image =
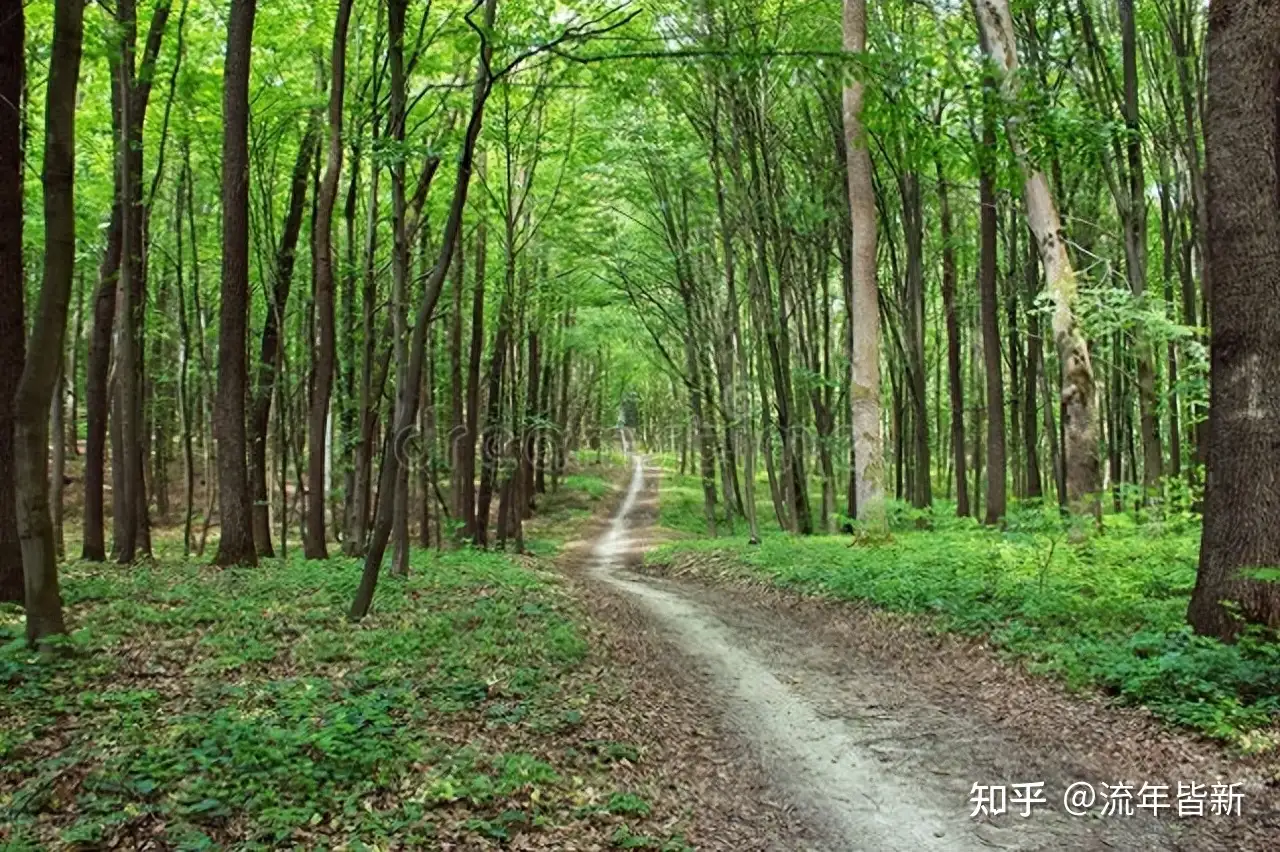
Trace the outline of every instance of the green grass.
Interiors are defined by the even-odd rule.
[[[357,626],[344,618],[360,569],[352,559],[267,561],[259,569],[226,571],[177,561],[134,567],[71,565],[64,572],[64,595],[74,631],[65,656],[45,660],[25,650],[19,611],[0,610],[0,845],[7,849],[97,848],[144,839],[173,849],[316,847],[338,845],[370,849],[389,838],[412,849],[434,846],[447,837],[464,848],[482,848],[528,830],[607,839],[624,818],[634,823],[644,801],[610,786],[608,747],[638,752],[631,745],[591,742],[582,723],[600,687],[581,669],[589,649],[572,603],[547,576],[501,554],[462,550],[437,555],[415,552],[410,578],[382,578],[372,617]]]
[[[1073,688],[1094,687],[1148,708],[1165,719],[1250,750],[1274,746],[1280,714],[1280,646],[1272,637],[1250,634],[1233,646],[1190,634],[1184,620],[1195,577],[1199,538],[1199,523],[1186,518],[1138,524],[1129,516],[1108,516],[1105,533],[1089,533],[1081,544],[1068,544],[1055,508],[1023,507],[1011,512],[1007,531],[986,530],[970,519],[957,519],[943,504],[934,515],[891,504],[892,540],[851,546],[850,536],[798,537],[772,531],[757,548],[748,545],[744,536],[678,541],[650,556],[661,563],[677,550],[721,551],[745,574],[805,593],[869,603],[890,611],[926,616],[937,629],[987,638],[992,645],[1024,661],[1031,670],[1057,677]],[[661,519],[666,526],[689,532],[703,531],[701,495],[680,479],[662,496]],[[916,530],[919,521],[932,523],[933,529]]]

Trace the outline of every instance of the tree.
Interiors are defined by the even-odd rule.
[[[335,322],[331,235],[332,219],[342,162],[342,120],[347,32],[352,5],[351,0],[339,0],[332,47],[332,82],[330,88],[328,158],[318,194],[313,246],[315,251],[315,316],[317,331],[315,358],[315,377],[309,422],[308,493],[304,550],[307,559],[327,559],[325,511],[326,434],[335,363]]]
[[[983,87],[982,144],[978,152],[979,164],[979,213],[980,227],[979,294],[987,413],[987,495],[984,520],[988,524],[998,524],[1006,513],[1006,481],[1005,404],[1003,382],[1003,368],[998,317],[997,274],[997,218],[994,153],[996,138],[990,91],[995,82],[986,76]]]
[[[129,266],[130,308],[141,303],[144,290],[142,277],[144,249],[141,179],[143,163],[143,131],[155,68],[171,5],[170,0],[157,0],[139,65],[135,72],[136,3],[129,0],[116,6],[117,43],[111,46],[113,141],[117,147],[114,174],[113,202],[99,274],[87,362],[86,393],[86,438],[84,476],[85,490],[82,559],[102,562],[107,556],[103,535],[105,462],[108,415],[112,402],[108,397],[112,350],[112,333],[117,324],[117,298],[123,264]],[[121,465],[112,474],[121,491],[136,492],[128,510],[116,505],[112,509],[121,521],[125,515],[140,522],[139,504],[145,499],[142,485],[140,459],[129,449],[138,479],[127,484],[122,477],[126,465]],[[124,254],[126,210],[125,199],[131,199],[129,214],[131,252]],[[141,328],[135,324],[129,347],[131,359]],[[133,378],[127,380],[128,390],[122,394],[137,402]],[[141,318],[140,311],[118,312],[137,321]],[[134,522],[130,537],[139,532]],[[124,177],[131,176],[126,188]]]
[[[1063,371],[1062,404],[1064,421],[1067,498],[1076,511],[1098,512],[1099,466],[1096,414],[1096,390],[1088,346],[1075,315],[1077,285],[1057,207],[1045,173],[1032,164],[1016,121],[1006,118],[1006,132],[1025,176],[1024,197],[1028,220],[1035,235],[1054,308],[1052,327]],[[1011,109],[1017,108],[1018,66],[1017,48],[1007,0],[973,0],[983,50],[998,73],[1004,99]]]
[[[1211,376],[1205,516],[1197,580],[1187,617],[1197,632],[1231,640],[1240,630],[1242,620],[1280,627],[1280,584],[1248,576],[1248,567],[1275,569],[1280,563],[1280,458],[1275,451],[1276,434],[1280,434],[1280,400],[1273,391],[1280,382],[1280,203],[1280,50],[1280,5],[1256,0],[1216,0],[1210,10],[1207,44],[1209,76],[1205,130],[1209,235],[1207,261],[1214,279],[1209,301],[1212,315]]]
[[[20,107],[24,86],[25,26],[22,3],[17,3],[0,17],[0,602],[21,602],[23,598],[22,557],[18,531],[15,487],[14,424],[13,396],[24,364],[24,294],[22,182],[22,116]]]
[[[221,534],[215,562],[221,566],[258,564],[252,533],[252,500],[248,483],[245,403],[247,379],[246,345],[249,298],[249,165],[248,135],[250,62],[256,0],[231,0],[228,22],[224,75],[222,196],[223,208],[222,243],[222,281],[219,317],[218,381],[213,430],[218,446]]]
[[[884,530],[888,526],[883,497],[883,450],[881,430],[879,321],[876,240],[876,214],[871,159],[862,120],[865,85],[856,75],[845,84],[843,96],[843,121],[847,154],[847,169],[852,237],[852,299],[851,309],[853,341],[849,383],[852,413],[851,429],[855,460],[856,501],[858,518],[874,530]],[[849,54],[861,54],[866,48],[866,0],[843,0],[843,48]]]
[[[66,631],[58,582],[56,545],[49,503],[48,462],[49,409],[59,374],[73,277],[76,248],[74,196],[75,150],[75,116],[83,31],[83,0],[57,0],[54,10],[54,33],[47,86],[43,175],[45,232],[44,272],[26,359],[14,398],[17,511],[25,585],[26,640],[33,647]]]

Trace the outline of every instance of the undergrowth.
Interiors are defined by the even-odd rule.
[[[1161,718],[1253,752],[1275,747],[1280,716],[1280,646],[1274,637],[1251,631],[1232,646],[1192,633],[1184,620],[1196,573],[1200,529],[1197,520],[1184,515],[1134,520],[1130,515],[1108,515],[1104,530],[1069,536],[1055,506],[1023,505],[1012,510],[1005,531],[984,528],[971,518],[958,519],[944,504],[929,514],[895,503],[890,505],[891,536],[885,541],[857,543],[848,535],[793,536],[778,532],[770,505],[762,505],[771,528],[759,546],[748,546],[739,524],[737,536],[676,541],[650,556],[659,563],[678,550],[721,551],[736,569],[801,592],[869,603],[890,611],[927,616],[938,629],[986,639],[993,646],[1024,661],[1030,670],[1059,678],[1072,688],[1099,688],[1125,702],[1144,705]],[[680,478],[665,474],[660,517],[663,525],[687,532],[705,533],[700,492],[691,477]]]
[[[469,550],[414,554],[410,578],[383,577],[371,618],[354,625],[343,617],[360,572],[353,559],[267,561],[257,569],[227,571],[175,560],[133,567],[72,565],[64,571],[64,595],[73,632],[61,657],[39,658],[23,647],[17,610],[0,611],[0,845],[8,849],[134,847],[149,844],[170,848],[427,848],[451,841],[457,849],[498,847],[520,833],[526,848],[562,848],[564,836],[631,837],[638,820],[673,850],[684,845],[647,823],[648,805],[611,776],[615,750],[641,759],[633,745],[592,740],[585,720],[601,686],[582,666],[588,647],[570,602],[547,575],[507,555]]]

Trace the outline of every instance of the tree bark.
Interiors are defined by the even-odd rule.
[[[52,520],[49,508],[48,456],[48,414],[59,372],[73,277],[76,240],[73,186],[75,169],[75,113],[83,31],[83,0],[57,0],[54,9],[54,30],[47,87],[43,170],[45,235],[44,274],[26,358],[14,399],[17,514],[25,584],[26,640],[33,648],[66,631],[58,582]]]
[[[24,364],[25,325],[24,314],[23,213],[23,150],[21,105],[24,91],[25,57],[25,26],[23,4],[15,1],[0,18],[0,602],[23,602],[22,550],[19,536],[15,484],[16,464],[14,438],[14,397]]]
[[[912,503],[917,509],[932,506],[932,489],[925,373],[924,278],[924,224],[919,176],[912,170],[903,173],[900,183],[907,259],[904,314],[907,323],[908,375],[911,403],[912,449]]]
[[[486,225],[483,205],[481,205],[475,228],[475,268],[472,298],[467,372],[465,426],[457,442],[456,476],[458,480],[460,517],[461,521],[460,538],[464,540],[477,537],[478,518],[476,503],[475,474],[475,458],[479,426],[480,378],[483,349],[486,248]],[[477,154],[477,169],[482,178],[484,173],[484,151]]]
[[[409,256],[407,241],[404,149],[405,129],[405,110],[404,31],[407,0],[387,0],[390,86],[388,131],[397,150],[390,167],[392,191],[392,291],[391,306],[393,329],[393,348],[396,366],[397,385],[402,385],[407,379],[406,321],[407,301],[407,283]],[[392,571],[403,576],[408,574],[409,548],[408,516],[409,512],[409,458],[401,458],[401,472],[394,491],[394,542]],[[452,254],[444,262],[452,260]]]
[[[304,548],[306,559],[327,559],[326,534],[326,491],[325,487],[327,434],[330,401],[335,367],[335,332],[334,279],[332,265],[332,220],[342,163],[342,117],[345,76],[346,42],[352,4],[351,0],[339,0],[332,46],[328,156],[317,198],[317,212],[314,240],[316,278],[314,304],[317,335],[315,354],[315,367],[309,423],[308,492]]]
[[[876,533],[887,531],[888,522],[883,493],[883,447],[881,433],[881,388],[879,360],[879,324],[876,241],[876,214],[870,155],[861,119],[865,84],[856,78],[846,85],[843,95],[843,120],[846,144],[852,239],[853,302],[851,308],[854,326],[850,378],[857,510],[859,520]],[[846,52],[862,53],[866,46],[866,0],[843,0],[843,47]]]
[[[1117,0],[1122,40],[1123,110],[1126,132],[1128,192],[1124,239],[1128,282],[1135,298],[1141,304],[1145,297],[1148,249],[1147,240],[1147,199],[1143,165],[1137,68],[1137,41],[1133,0]],[[1163,473],[1163,465],[1156,394],[1156,379],[1153,348],[1143,328],[1136,331],[1136,356],[1141,439],[1143,452],[1143,485],[1149,499],[1153,497]]]
[[[248,482],[245,405],[247,378],[246,345],[249,293],[248,100],[252,38],[257,0],[230,0],[224,73],[222,202],[223,210],[221,301],[219,315],[218,383],[214,428],[218,449],[219,508],[221,529],[216,564],[223,566],[258,564],[252,533],[252,501]]]
[[[1218,0],[1210,7],[1208,37],[1208,103],[1205,120],[1209,217],[1208,266],[1212,269],[1209,436],[1203,532],[1197,581],[1187,616],[1196,632],[1231,640],[1245,621],[1280,627],[1280,584],[1249,577],[1244,568],[1280,566],[1280,456],[1275,451],[1276,434],[1280,434],[1280,400],[1273,391],[1280,382],[1280,194],[1280,34],[1280,5],[1260,0]]]
[[[956,293],[957,273],[952,220],[948,191],[941,160],[937,164],[940,223],[942,242],[942,276],[941,285],[946,327],[949,400],[951,409],[951,426],[950,431],[957,493],[957,516],[964,517],[970,514],[966,461],[963,378],[961,370],[961,349],[960,332],[956,309]]]
[[[982,148],[979,152],[980,165],[979,190],[980,251],[979,256],[979,294],[986,396],[987,446],[987,483],[984,520],[989,525],[1000,524],[1006,513],[1006,469],[1005,410],[997,288],[997,215],[995,189],[995,164],[993,160],[996,139],[991,97],[994,82],[988,77],[984,79]]]

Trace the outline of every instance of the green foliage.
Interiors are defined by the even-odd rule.
[[[646,817],[650,806],[633,793],[608,794],[610,760],[639,757],[634,746],[586,740],[575,749],[560,749],[557,738],[575,738],[595,686],[576,673],[588,649],[565,596],[542,575],[501,554],[463,550],[438,554],[415,553],[410,579],[384,578],[373,616],[357,626],[342,616],[359,576],[352,560],[266,562],[256,570],[226,570],[171,562],[131,567],[72,565],[65,572],[65,595],[76,629],[67,656],[43,660],[24,649],[16,611],[0,619],[0,804],[10,828],[0,831],[7,848],[108,845],[136,835],[182,849],[377,844],[381,837],[421,849],[443,834],[458,837],[466,848],[585,817],[575,816],[585,783],[604,789],[596,813]]]
[[[1193,635],[1185,625],[1186,608],[1195,580],[1200,531],[1194,524],[1139,524],[1109,515],[1105,533],[1088,532],[1079,544],[1069,543],[1056,507],[1016,506],[1005,532],[988,529],[939,509],[929,517],[936,528],[917,532],[914,522],[923,514],[894,503],[889,510],[894,533],[889,541],[852,544],[845,536],[794,537],[779,533],[768,534],[758,547],[748,547],[742,538],[677,542],[652,556],[661,562],[677,549],[721,551],[738,570],[805,593],[869,602],[888,610],[926,616],[937,629],[984,637],[995,647],[1025,662],[1030,670],[1058,677],[1072,688],[1098,687],[1124,702],[1143,705],[1162,718],[1245,748],[1266,748],[1274,737],[1265,732],[1280,720],[1280,646],[1273,637],[1251,632],[1233,645]],[[696,514],[677,528],[693,526]],[[664,519],[678,510],[667,505]]]

